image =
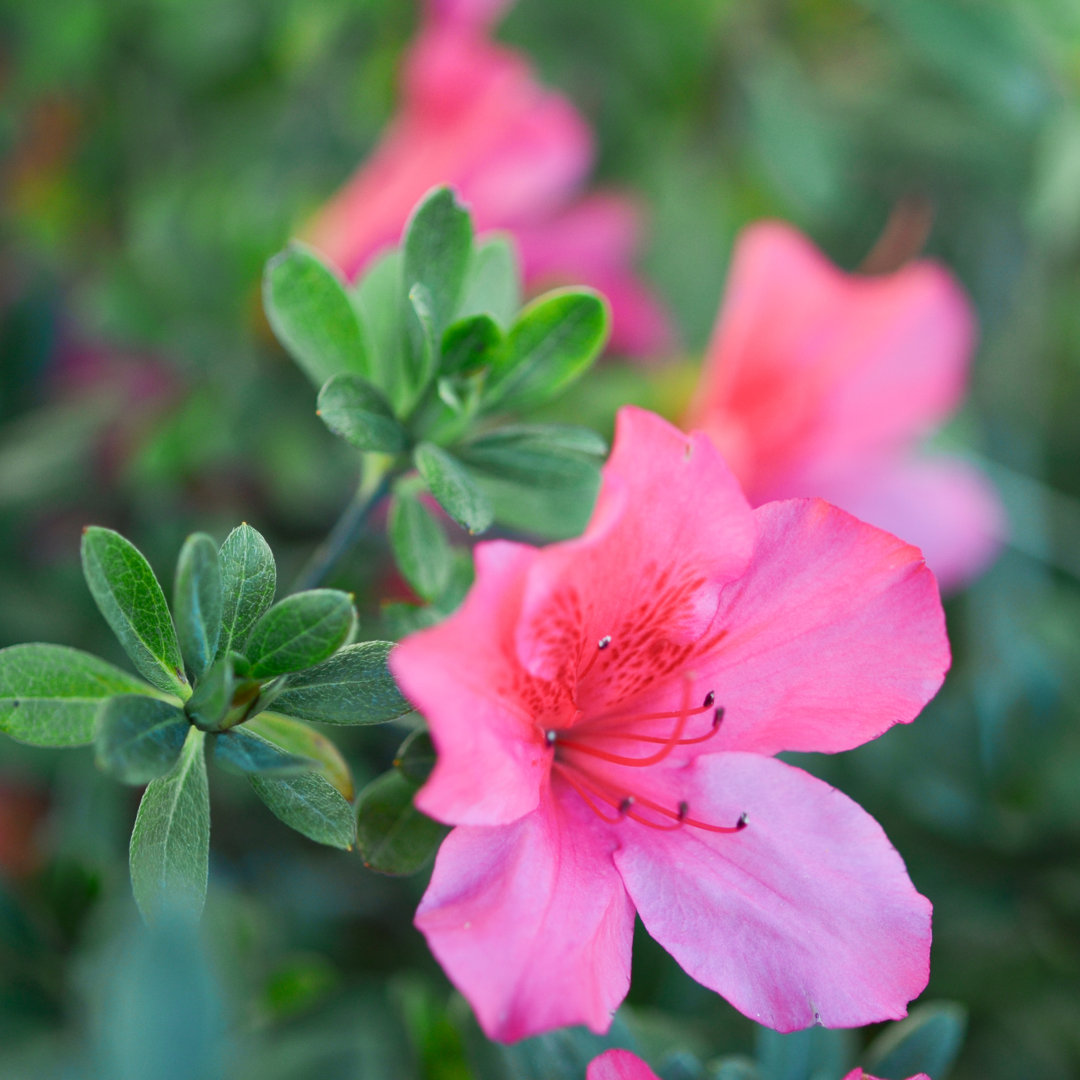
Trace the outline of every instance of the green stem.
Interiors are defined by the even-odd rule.
[[[388,491],[394,472],[391,466],[392,459],[372,456],[366,458],[362,481],[356,493],[325,539],[313,553],[295,580],[293,586],[294,592],[318,587],[346,552],[352,547],[363,530],[370,512]]]

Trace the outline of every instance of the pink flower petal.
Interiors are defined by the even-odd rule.
[[[865,1072],[862,1068],[855,1068],[844,1077],[843,1080],[879,1080]],[[907,1078],[907,1080],[932,1080],[926,1073],[920,1073]]]
[[[701,683],[715,690],[717,704],[725,706],[724,721],[717,738],[701,747],[704,754],[722,747],[770,754],[785,750],[833,752],[857,746],[883,733],[891,724],[911,722],[940,686],[951,659],[937,585],[918,550],[820,500],[791,500],[767,504],[753,512],[760,530],[754,556],[744,575],[722,591],[715,625],[727,632],[710,654],[694,661]]]
[[[659,1080],[655,1073],[635,1055],[623,1049],[610,1049],[594,1059],[587,1068],[586,1080]]]
[[[906,1003],[923,991],[929,975],[930,903],[913,888],[902,862],[876,822],[846,796],[799,769],[756,754],[726,753],[703,756],[685,770],[684,791],[696,818],[724,822],[747,810],[749,826],[737,834],[720,835],[689,827],[668,833],[637,826],[625,832],[614,861],[647,929],[696,980],[717,991],[752,1019],[785,1032],[819,1022],[830,1027],[856,1026],[906,1015]]]
[[[579,687],[578,706],[585,711],[643,690],[649,681],[672,676],[713,618],[720,587],[741,573],[749,558],[754,536],[753,515],[726,465],[704,435],[687,436],[653,414],[629,406],[618,413],[615,442],[592,519],[582,538],[545,548],[530,570],[516,640],[521,663],[535,676],[570,683],[595,654],[599,640],[611,635],[612,641],[596,677]]]
[[[823,481],[819,494],[866,521],[900,536],[920,548],[944,591],[954,590],[971,581],[992,562],[1008,532],[1003,509],[992,485],[978,469],[961,459],[941,456],[857,467]]]
[[[775,221],[745,229],[736,246],[723,309],[714,336],[690,425],[707,429],[727,456],[755,504],[782,497],[819,494],[813,482],[820,473],[869,453],[902,446],[937,425],[956,406],[964,391],[974,329],[970,307],[960,288],[944,269],[926,259],[879,278],[846,274],[834,267],[796,230]]]
[[[501,541],[477,545],[476,554],[476,583],[453,619],[408,637],[390,654],[390,666],[405,695],[428,718],[438,757],[434,771],[417,796],[416,805],[428,815],[453,824],[496,824],[513,821],[536,808],[548,769],[547,755],[541,753],[531,718],[523,712],[520,683],[514,679],[513,630],[526,573],[538,553],[529,546]]]
[[[469,999],[485,1032],[493,1039],[512,1041],[565,1025],[586,1024],[595,1032],[607,1031],[612,1015],[629,989],[633,910],[610,857],[616,842],[610,831],[576,799],[560,802],[547,793],[539,809],[507,827],[460,827],[451,833],[439,851],[430,885],[416,915],[416,923],[452,982]]]
[[[426,9],[431,18],[472,28],[484,28],[494,22],[510,4],[513,0],[427,0]]]

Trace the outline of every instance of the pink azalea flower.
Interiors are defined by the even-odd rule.
[[[659,1080],[656,1074],[639,1058],[631,1052],[620,1049],[611,1049],[600,1055],[589,1064],[586,1074],[586,1080]]]
[[[847,1074],[842,1080],[879,1080],[865,1072],[861,1068],[856,1068]],[[908,1078],[908,1080],[932,1080],[926,1073],[920,1073]]]
[[[581,538],[541,548],[501,540],[477,545],[477,579],[462,607],[443,624],[407,638],[390,658],[403,690],[428,719],[439,760],[415,802],[426,814],[457,826],[443,844],[415,921],[450,978],[472,1004],[488,1036],[508,1041],[577,1022],[603,1032],[628,989],[634,913],[689,974],[759,1022],[787,1031],[809,1025],[854,1026],[901,1015],[927,981],[931,913],[878,824],[844,794],[772,756],[782,750],[838,751],[858,745],[915,716],[939,687],[950,659],[937,586],[917,550],[819,500],[790,500],[751,510],[721,456],[701,432],[686,436],[651,413],[624,408],[592,521]]]
[[[747,228],[736,245],[726,296],[687,425],[706,430],[721,449],[755,506],[779,498],[817,495],[919,546],[944,587],[954,587],[976,576],[993,558],[1005,529],[1000,505],[990,485],[973,466],[955,457],[915,453],[916,442],[939,426],[964,397],[975,328],[968,301],[949,272],[924,259],[885,276],[871,277],[842,273],[795,230],[775,221]]]
[[[565,98],[539,84],[524,57],[491,41],[485,29],[506,4],[504,0],[429,0],[421,30],[405,58],[401,108],[375,151],[322,210],[307,229],[307,239],[352,279],[384,248],[397,243],[411,209],[432,186],[451,183],[470,207],[478,230],[507,229],[516,237],[528,285],[588,284],[605,293],[613,308],[612,348],[639,354],[669,347],[671,331],[664,310],[631,268],[641,228],[637,205],[624,195],[604,191],[579,199],[593,159],[592,136],[584,120]]]

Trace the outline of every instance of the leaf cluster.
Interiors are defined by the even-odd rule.
[[[176,567],[171,609],[147,559],[118,532],[95,526],[83,530],[83,570],[94,601],[142,678],[136,678],[90,654],[64,646],[36,643],[0,649],[0,729],[19,741],[39,746],[68,747],[92,744],[99,767],[125,783],[146,784],[131,837],[130,866],[135,897],[145,917],[153,918],[166,903],[201,910],[207,881],[210,816],[206,760],[248,777],[256,794],[280,820],[317,842],[349,850],[356,840],[352,777],[337,748],[308,723],[346,725],[383,723],[410,711],[387,669],[390,642],[354,642],[356,616],[351,595],[332,589],[305,590],[275,602],[277,569],[269,545],[246,523],[233,530],[219,548],[207,534],[195,533],[184,542]]]
[[[562,425],[520,423],[514,417],[554,399],[590,368],[607,340],[610,318],[606,301],[590,289],[560,289],[543,294],[523,308],[516,257],[508,238],[496,235],[476,240],[469,214],[448,187],[430,191],[409,219],[400,248],[386,253],[351,287],[311,249],[295,243],[268,262],[264,278],[264,304],[275,335],[318,389],[318,414],[329,430],[358,450],[376,456],[382,473],[395,480],[390,518],[391,547],[400,570],[419,596],[432,603],[447,593],[453,578],[453,556],[442,525],[430,509],[432,500],[470,535],[484,532],[493,522],[545,536],[572,536],[583,528],[599,487],[599,464],[606,452],[605,442],[589,430]]]

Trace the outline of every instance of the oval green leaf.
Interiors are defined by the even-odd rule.
[[[485,406],[511,410],[531,408],[556,396],[586,371],[600,354],[606,342],[610,327],[609,307],[599,294],[583,290],[558,290],[543,295],[527,307],[510,331],[500,364],[488,381]]]
[[[282,822],[315,842],[350,851],[355,842],[356,826],[352,807],[327,779],[319,773],[307,773],[296,777],[273,777],[253,775],[248,778],[257,795]]]
[[[276,566],[270,547],[258,531],[245,523],[233,530],[222,545],[219,554],[223,587],[222,627],[217,650],[219,659],[231,650],[239,652],[243,649],[252,626],[272,604],[276,589]]]
[[[170,772],[150,783],[143,794],[131,839],[129,857],[132,886],[136,902],[145,920],[152,923],[159,913],[180,908],[199,914],[204,904],[207,884],[210,825],[209,798],[204,753],[204,733],[190,726],[178,760]]]
[[[343,374],[334,377],[323,386],[318,395],[318,415],[325,425],[335,434],[358,449],[396,454],[407,446],[408,439],[406,431],[396,419],[390,406],[380,391],[358,375]]]
[[[218,547],[211,537],[204,533],[196,533],[186,539],[178,558],[173,593],[173,609],[181,651],[189,672],[196,679],[201,678],[216,655],[221,630],[223,593]]]
[[[151,690],[149,686],[125,672],[85,652],[64,646],[40,643],[17,644],[0,651],[0,730],[20,742],[43,747],[71,747],[89,744],[94,738],[95,720],[102,701],[115,695],[144,694]]]
[[[173,767],[183,747],[191,724],[183,710],[167,701],[139,695],[123,695],[108,699],[102,705],[98,714],[94,744],[96,761],[102,769],[122,782],[133,784],[144,784],[162,775]]]
[[[434,497],[449,515],[472,534],[480,533],[489,527],[493,519],[493,508],[490,500],[465,467],[446,451],[432,443],[423,442],[414,450],[414,461],[418,470]]]
[[[215,762],[230,771],[246,774],[273,774],[296,775],[317,770],[317,763],[311,759],[286,752],[259,735],[243,728],[239,727],[211,736],[210,753]]]
[[[267,263],[263,280],[263,300],[268,320],[278,340],[317,387],[338,373],[351,372],[370,377],[369,352],[360,319],[339,276],[310,247],[294,242]]]
[[[355,791],[351,773],[347,763],[334,743],[302,721],[272,712],[264,712],[244,723],[244,729],[258,734],[286,752],[317,761],[320,772],[339,792],[345,799],[350,800],[354,797]]]
[[[467,375],[496,364],[503,341],[503,334],[496,322],[488,314],[478,314],[458,321],[449,326],[443,335],[439,371],[443,375]]]
[[[246,655],[251,664],[251,678],[264,679],[301,670],[321,662],[333,654],[344,644],[353,628],[356,616],[350,595],[338,590],[318,589],[293,594],[271,607],[251,630],[246,649]]]
[[[179,644],[162,589],[146,559],[128,540],[112,530],[90,525],[82,534],[82,562],[87,583],[99,609],[137,669],[149,682],[160,690],[186,698],[190,691],[184,671]]]
[[[235,688],[235,682],[233,662],[231,654],[216,661],[196,686],[191,696],[185,704],[185,711],[191,722],[204,731],[214,731],[220,727],[231,707]]]
[[[512,238],[507,235],[493,235],[476,245],[457,315],[462,318],[482,313],[490,313],[503,327],[511,324],[521,305],[521,275],[519,262]]]
[[[388,520],[388,534],[395,561],[402,574],[419,596],[432,602],[445,591],[450,575],[452,553],[443,528],[418,498],[406,491],[398,491],[391,501]]]
[[[428,294],[430,312],[436,338],[440,337],[456,311],[472,259],[472,223],[469,215],[450,188],[442,187],[429,193],[415,209],[406,226],[403,243],[403,291],[407,296],[416,285],[422,285]]]
[[[408,736],[399,749],[393,764],[412,785],[418,787],[425,783],[434,767],[437,756],[430,733],[426,728],[419,728]]]
[[[867,1048],[866,1069],[884,1080],[898,1080],[922,1072],[934,1077],[947,1075],[962,1046],[966,1030],[967,1014],[964,1006],[953,1002],[934,1002],[918,1006],[903,1020],[888,1026]]]
[[[412,800],[417,789],[396,769],[379,777],[361,792],[357,809],[357,845],[367,867],[379,872],[392,875],[405,875],[417,872],[431,860],[449,830],[447,826],[432,820],[415,808]]]

